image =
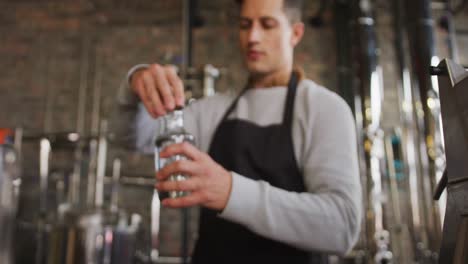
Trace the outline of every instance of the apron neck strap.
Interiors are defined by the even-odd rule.
[[[234,109],[236,107],[239,100],[242,95],[249,89],[248,85],[246,85],[240,93],[231,104],[223,116],[221,120],[221,122],[225,120],[226,120],[229,115]]]
[[[294,105],[297,88],[299,81],[299,77],[297,72],[293,71],[290,78],[287,89],[286,103],[285,104],[283,116],[283,126],[284,126],[289,129],[292,125],[293,114],[294,110]]]

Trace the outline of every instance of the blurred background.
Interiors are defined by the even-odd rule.
[[[397,0],[354,1],[350,0],[317,1],[308,0],[304,7],[305,37],[296,50],[296,64],[304,68],[307,77],[345,97],[356,115],[361,155],[362,176],[367,212],[365,216],[362,238],[346,263],[376,263],[375,254],[392,251],[393,263],[436,263],[445,202],[432,202],[433,191],[445,167],[438,103],[437,82],[430,76],[429,67],[437,65],[442,58],[450,58],[461,65],[468,65],[468,1],[456,0],[411,1]],[[15,230],[16,263],[34,263],[37,256],[38,221],[48,218],[41,214],[40,139],[48,135],[76,132],[84,139],[96,139],[102,128],[102,121],[111,119],[115,108],[117,90],[126,83],[127,71],[136,64],[153,62],[176,64],[187,72],[188,94],[194,98],[202,98],[207,75],[215,81],[214,88],[217,92],[241,88],[246,79],[237,45],[237,22],[238,8],[233,0],[132,0],[80,0],[70,1],[48,0],[0,0],[0,127],[22,129],[23,139],[21,150],[21,184]],[[121,160],[118,206],[130,214],[139,214],[142,220],[138,262],[149,263],[151,206],[154,170],[153,157],[140,154],[110,140],[105,169],[106,183],[110,183],[115,157]],[[161,215],[159,255],[167,257],[166,263],[184,263],[192,250],[196,234],[198,212],[196,208],[184,211],[162,208]],[[53,153],[48,176],[48,191],[49,211],[60,205],[60,192],[68,192],[69,175],[76,167],[76,147],[64,147]],[[373,174],[369,159],[376,153],[382,164],[379,175]],[[385,249],[374,238],[382,225],[391,238],[383,238]],[[220,72],[216,78],[206,72],[208,64]],[[108,200],[112,195],[112,184],[106,184],[104,196]],[[87,143],[82,143],[81,149],[88,153]]]

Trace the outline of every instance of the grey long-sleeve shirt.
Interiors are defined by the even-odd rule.
[[[357,157],[355,128],[352,114],[348,106],[339,96],[309,80],[302,80],[299,85],[295,101],[292,132],[295,156],[303,176],[307,192],[301,193],[291,192],[275,187],[264,181],[255,181],[232,171],[232,190],[226,207],[219,217],[244,225],[252,231],[262,236],[289,244],[302,249],[342,255],[349,251],[357,240],[359,234],[362,211],[362,198]],[[236,108],[228,118],[234,118],[247,120],[261,126],[281,123],[283,114],[286,91],[287,87],[273,87],[262,89],[251,89],[241,97]],[[198,149],[207,152],[215,130],[226,109],[235,98],[235,94],[218,94],[211,97],[199,100],[186,107],[184,111],[186,129],[195,136]],[[133,140],[140,151],[152,153],[154,140],[159,130],[159,120],[153,120],[127,87],[119,94],[119,102],[124,114],[132,120],[131,130],[120,134]]]

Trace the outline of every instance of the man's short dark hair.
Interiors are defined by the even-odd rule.
[[[302,20],[303,0],[283,0],[283,7],[287,17],[288,17],[291,23],[301,22]],[[244,0],[236,0],[236,1],[239,5],[243,5]]]

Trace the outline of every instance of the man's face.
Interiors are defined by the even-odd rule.
[[[292,25],[284,11],[283,4],[283,0],[245,0],[241,8],[239,27],[240,29],[240,43],[241,49],[248,71],[252,74],[258,74],[262,75],[277,71],[292,64],[294,46],[298,43],[303,33],[298,34],[297,27],[299,23]]]

